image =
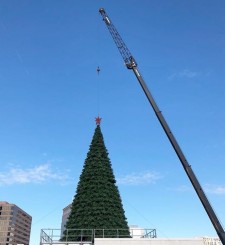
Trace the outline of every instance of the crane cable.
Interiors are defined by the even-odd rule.
[[[98,75],[97,84],[97,114],[99,118],[100,110],[100,75],[99,77],[100,69],[98,65],[96,72],[97,70],[97,77]]]
[[[96,95],[97,99],[96,97],[97,109],[97,115],[99,118],[100,114],[100,103],[101,105],[100,98],[101,81],[100,72],[101,70],[99,64],[100,55],[99,55],[101,52],[101,46],[100,41],[101,39],[99,37],[100,31],[99,27],[100,29],[100,23],[97,22],[97,27],[96,25],[97,32],[96,30],[97,35],[96,42],[97,40],[96,49],[96,53],[97,61],[98,65],[96,69],[97,75],[96,91]]]

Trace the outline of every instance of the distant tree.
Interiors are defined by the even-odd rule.
[[[68,218],[68,220],[65,226],[64,236],[62,240],[68,239],[69,241],[83,239],[89,240],[92,229],[97,229],[94,236],[102,237],[103,233],[102,229],[107,229],[103,231],[105,237],[117,237],[119,232],[119,237],[129,237],[129,230],[122,203],[111,164],[106,147],[105,146],[103,136],[98,122],[94,134],[80,177],[75,195],[72,203],[71,212]],[[79,232],[72,231],[68,229],[90,229],[83,232],[83,238],[80,237]],[[117,233],[116,229],[120,229]]]

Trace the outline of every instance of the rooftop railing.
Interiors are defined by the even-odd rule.
[[[156,231],[155,229],[133,228],[128,229],[130,230],[118,229],[68,229],[63,232],[63,236],[60,234],[62,234],[61,229],[43,229],[41,230],[40,241],[40,245],[44,245],[63,244],[67,245],[72,244],[81,244],[79,245],[88,244],[93,244],[95,238],[151,238],[156,238]]]

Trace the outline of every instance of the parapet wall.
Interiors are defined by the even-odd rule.
[[[173,238],[168,239],[164,238],[160,239],[160,238],[147,239],[141,238],[143,239],[131,239],[121,238],[123,239],[117,238],[109,239],[111,238],[99,238],[101,239],[96,238],[94,244],[97,245],[205,245],[203,238],[189,238],[191,239],[186,238],[182,239],[183,238],[177,238],[171,239]]]

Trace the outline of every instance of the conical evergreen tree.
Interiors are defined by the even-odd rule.
[[[129,237],[129,231],[121,199],[111,165],[107,150],[105,146],[103,137],[99,123],[96,127],[94,134],[83,168],[72,204],[71,213],[65,226],[64,238],[62,240],[78,240],[78,232],[71,231],[68,229],[100,229],[95,231],[95,236],[102,237],[104,228],[104,237],[114,237],[119,236],[115,229],[119,229],[119,235],[125,237]],[[65,237],[67,233],[67,238]]]

